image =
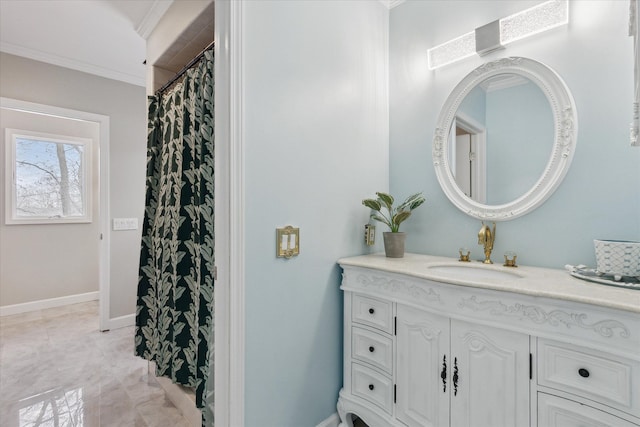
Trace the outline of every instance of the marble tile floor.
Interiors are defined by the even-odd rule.
[[[98,303],[96,301],[0,318],[0,427],[189,427],[188,422],[167,398],[155,378],[149,374],[147,361],[133,355],[134,328],[130,327],[104,332],[98,332]]]

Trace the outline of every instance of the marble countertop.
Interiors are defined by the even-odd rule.
[[[473,264],[460,262],[456,259],[452,258],[406,253],[404,258],[388,258],[383,254],[376,254],[342,258],[337,262],[342,266],[352,266],[376,269],[445,283],[517,293],[535,296],[566,300],[640,313],[640,290],[609,286],[579,279],[572,276],[565,270],[534,267],[520,265],[516,268],[505,267],[500,264],[486,265],[472,260]],[[439,271],[433,267],[444,265],[489,269],[509,273],[513,278],[453,278],[446,272]]]

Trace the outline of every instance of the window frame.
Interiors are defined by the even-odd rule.
[[[62,135],[19,129],[5,128],[5,169],[6,173],[5,180],[5,225],[42,224],[58,224],[91,223],[93,210],[93,139],[66,135]],[[17,210],[16,163],[17,140],[18,138],[83,146],[82,157],[84,189],[83,206],[84,215],[63,217],[59,216],[19,216]]]

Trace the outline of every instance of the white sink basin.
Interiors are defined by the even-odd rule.
[[[430,272],[453,279],[468,280],[510,280],[519,279],[523,277],[515,271],[506,270],[496,266],[470,263],[461,263],[459,264],[438,264],[427,266]]]

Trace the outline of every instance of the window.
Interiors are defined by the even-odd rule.
[[[7,128],[5,137],[7,170],[6,184],[6,224],[14,224],[91,222],[91,139],[54,135]]]

